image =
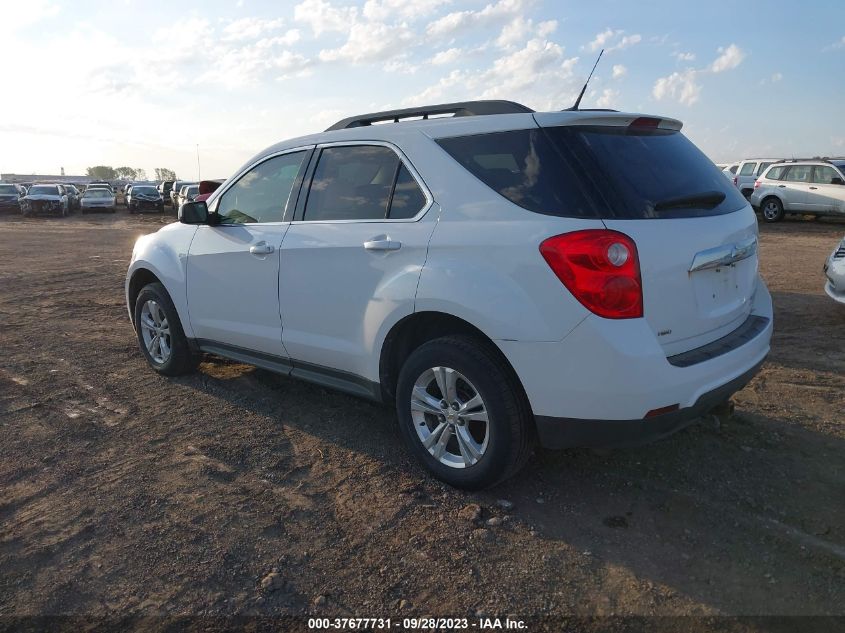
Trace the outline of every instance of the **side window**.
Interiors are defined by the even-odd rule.
[[[403,163],[399,169],[390,206],[389,218],[394,219],[405,219],[415,217],[422,209],[426,203],[426,198],[419,185]]]
[[[815,166],[812,182],[822,184],[832,184],[834,178],[838,178],[839,176],[837,172],[832,167],[826,166]]]
[[[788,170],[784,179],[782,179],[788,182],[809,182],[810,176],[811,166],[805,165],[792,165]]]
[[[305,221],[383,219],[387,216],[389,200],[400,159],[391,149],[381,146],[360,145],[329,147],[322,150],[312,180],[303,217]]]
[[[781,166],[777,166],[771,168],[768,172],[764,174],[764,178],[772,180],[780,180],[785,168],[785,167]]]
[[[773,164],[772,162],[764,162],[760,163],[758,168],[755,172],[755,174],[759,175],[763,173],[769,166]]]
[[[739,175],[745,176],[749,176],[754,174],[757,163],[753,162],[747,162],[743,164],[743,165],[740,171]]]
[[[222,195],[217,206],[217,211],[223,224],[232,224],[276,222],[281,221],[296,178],[306,154],[305,150],[274,157],[259,164],[246,173]]]

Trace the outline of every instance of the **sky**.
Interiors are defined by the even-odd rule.
[[[0,51],[4,79],[0,110],[0,173],[82,174],[92,165],[141,167],[151,176],[155,167],[173,168],[179,177],[190,178],[202,177],[224,179],[261,149],[284,139],[319,131],[346,116],[379,110],[464,100],[499,98],[520,102],[538,110],[556,110],[571,106],[602,47],[606,50],[581,105],[669,116],[684,121],[684,132],[716,163],[750,157],[779,157],[845,154],[845,1],[774,0],[763,3],[667,0],[305,0],[297,1],[221,0],[111,0],[0,0],[3,29]]]

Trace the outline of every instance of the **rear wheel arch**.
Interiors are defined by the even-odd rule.
[[[385,402],[391,402],[395,397],[398,378],[403,365],[412,352],[427,342],[439,338],[460,335],[471,337],[492,351],[510,374],[519,390],[519,394],[530,407],[524,388],[516,372],[508,359],[492,339],[481,330],[467,321],[447,313],[432,311],[424,311],[411,314],[397,322],[387,334],[381,348],[379,366],[379,376],[382,392],[382,397]]]

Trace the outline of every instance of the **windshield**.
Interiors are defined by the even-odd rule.
[[[88,189],[83,195],[84,198],[92,198],[103,199],[112,198],[112,194],[104,189]]]
[[[148,186],[136,186],[131,189],[131,193],[134,195],[140,194],[156,196],[158,195],[158,191],[154,187]]]
[[[563,126],[511,131],[442,139],[437,142],[471,173],[513,203],[538,213],[568,217],[615,218],[639,219],[717,215],[737,211],[745,206],[746,200],[709,159],[678,131],[649,128],[598,126]]]
[[[198,185],[194,185],[186,188],[185,195],[189,196],[196,195],[197,195],[199,189]]]
[[[14,185],[8,185],[4,184],[0,186],[0,194],[4,195],[13,194],[17,195],[18,192]]]
[[[29,195],[59,195],[58,188],[54,186],[37,186],[37,185],[30,188]]]

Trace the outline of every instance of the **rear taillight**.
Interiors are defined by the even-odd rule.
[[[571,232],[549,238],[540,244],[540,252],[555,274],[576,299],[592,312],[602,317],[612,319],[638,318],[643,316],[642,284],[637,250],[634,241],[623,233],[602,229]]]
[[[761,183],[759,179],[757,180],[755,180],[754,185],[753,184],[754,189],[758,189],[761,185]]]
[[[733,181],[734,185],[737,186],[738,184],[738,177],[736,176],[734,176]]]

